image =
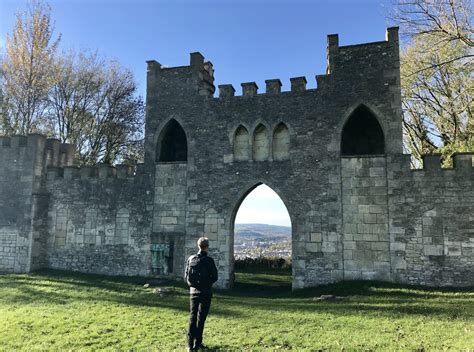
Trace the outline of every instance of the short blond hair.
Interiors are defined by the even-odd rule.
[[[197,244],[200,249],[205,249],[209,248],[209,239],[206,237],[202,237],[198,239]]]

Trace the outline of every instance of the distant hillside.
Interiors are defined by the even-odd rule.
[[[273,241],[277,242],[284,241],[291,241],[291,227],[263,224],[236,224],[234,229],[235,235],[235,241],[237,242],[240,240]]]

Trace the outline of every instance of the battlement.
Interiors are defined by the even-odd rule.
[[[68,143],[60,143],[59,139],[49,138],[40,134],[30,134],[26,136],[22,135],[8,136],[0,136],[0,153],[17,153],[20,149],[31,148],[44,153],[45,166],[50,167],[62,167],[74,165],[75,146]]]
[[[353,66],[354,61],[363,61],[362,67],[369,71],[373,66],[363,60],[374,60],[378,62],[389,62],[388,67],[394,66],[389,61],[394,61],[395,67],[399,67],[399,50],[398,27],[391,27],[386,30],[385,40],[377,42],[340,46],[338,34],[331,34],[327,36],[327,65],[326,74],[315,75],[317,89],[307,89],[307,77],[290,77],[291,91],[281,91],[282,84],[279,78],[265,80],[265,93],[258,93],[259,88],[255,82],[247,82],[241,83],[242,91],[241,97],[248,97],[297,93],[303,93],[307,91],[315,91],[325,84],[335,72],[347,70],[348,66]],[[153,86],[153,79],[160,75],[166,84],[166,90],[172,89],[171,81],[177,77],[167,76],[167,73],[193,72],[197,75],[198,87],[197,92],[201,95],[212,97],[215,91],[214,82],[214,72],[213,65],[210,61],[206,61],[203,55],[198,52],[190,53],[190,66],[164,67],[155,60],[148,61],[149,88]],[[234,97],[240,97],[235,95],[236,89],[230,84],[220,84],[218,88],[218,99],[228,99]],[[386,55],[390,51],[392,55]]]
[[[134,166],[124,164],[120,164],[113,166],[106,164],[97,164],[99,165],[78,167],[76,166],[56,167],[50,166],[47,170],[47,176],[48,180],[62,179],[66,180],[93,179],[105,180],[108,179],[132,179],[136,176],[144,173],[144,164],[138,164]]]
[[[67,143],[60,143],[59,139],[49,138],[40,134],[30,134],[26,136],[18,135],[9,137],[7,136],[0,136],[0,155],[11,155],[10,160],[19,160],[15,154],[23,155],[22,151],[29,149],[36,158],[40,158],[40,163],[45,167],[47,179],[52,180],[58,178],[62,178],[66,180],[79,179],[105,179],[112,178],[123,179],[132,178],[139,174],[144,173],[144,165],[140,164],[133,166],[122,164],[114,166],[106,164],[100,164],[92,166],[77,167],[74,157],[76,149],[74,145]]]
[[[283,91],[281,90],[282,84],[280,79],[271,79],[265,80],[266,88],[265,93],[258,94],[258,90],[259,88],[255,82],[249,82],[241,83],[242,91],[242,97],[250,97],[258,95],[277,95],[287,93],[298,93],[307,91],[306,84],[307,86],[307,80],[305,76],[296,77],[290,78],[291,88],[290,92]],[[234,87],[230,84],[224,84],[218,86],[219,90],[219,98],[225,98],[234,97],[236,92]],[[318,86],[326,77],[326,75],[317,75],[316,79]],[[309,90],[313,91],[316,89],[311,89]]]
[[[411,168],[411,155],[407,154],[402,155],[398,161],[400,162],[400,169],[398,169],[401,173],[400,177],[409,176],[423,177],[425,176],[431,178],[455,176],[457,175],[464,176],[474,174],[474,152],[465,152],[461,153],[453,153],[452,160],[453,167],[442,167],[441,154],[430,154],[422,156],[422,168]]]
[[[74,144],[64,143],[60,143],[60,141],[56,139],[47,139],[45,147],[46,165],[48,167],[60,167],[73,166],[75,162],[75,154],[76,150]]]
[[[302,93],[308,91],[314,91],[322,87],[329,80],[331,75],[335,72],[336,62],[340,57],[351,60],[353,55],[351,55],[353,51],[378,52],[380,48],[385,49],[394,49],[397,55],[395,59],[398,60],[398,47],[399,43],[398,36],[398,27],[392,27],[387,29],[386,34],[386,40],[377,42],[343,46],[339,46],[339,39],[338,34],[332,34],[328,35],[327,46],[327,69],[325,74],[315,76],[317,85],[317,89],[307,89],[307,81],[306,77],[296,77],[290,78],[291,87],[290,91],[281,91],[282,84],[280,79],[271,79],[265,80],[266,86],[265,93],[258,93],[258,85],[254,82],[246,82],[241,84],[242,88],[242,97],[249,97],[267,95],[275,95],[289,93]],[[235,96],[236,89],[230,84],[223,84],[218,86],[219,90],[219,98],[230,98]],[[364,56],[358,53],[354,56]],[[385,56],[384,51],[381,55]]]
[[[215,91],[214,80],[214,71],[212,62],[208,61],[205,61],[204,56],[198,52],[190,53],[190,66],[167,67],[163,67],[160,63],[155,60],[147,60],[147,87],[151,87],[160,82],[165,84],[166,89],[163,90],[163,93],[169,92],[171,95],[174,85],[171,81],[176,78],[175,74],[180,73],[184,75],[182,78],[187,74],[191,76],[185,78],[187,88],[203,96],[213,96]],[[192,77],[193,84],[188,82],[190,77]],[[147,92],[147,97],[151,96],[149,89]]]
[[[462,153],[454,153],[452,157],[453,168],[442,168],[441,159],[441,154],[422,155],[423,164],[423,168],[418,170],[415,169],[414,171],[424,171],[432,174],[433,173],[445,171],[452,171],[452,170],[464,172],[474,172],[474,152],[466,152]]]

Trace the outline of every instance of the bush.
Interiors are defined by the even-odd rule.
[[[255,258],[245,257],[247,258],[239,259],[235,259],[235,270],[261,269],[267,270],[268,269],[276,269],[291,270],[292,265],[291,262],[291,258],[266,257],[261,257]]]

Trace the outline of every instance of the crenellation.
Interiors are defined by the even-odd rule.
[[[80,177],[80,168],[76,166],[67,166],[65,167],[64,168],[64,173],[63,171],[64,179],[67,180],[71,180],[76,179]]]
[[[11,138],[7,136],[0,136],[0,147],[11,147]]]
[[[432,154],[428,155],[424,155],[422,156],[423,166],[423,170],[427,171],[432,173],[441,171],[441,155],[439,154]]]
[[[134,176],[134,169],[132,166],[123,164],[119,164],[117,165],[116,166],[116,172],[117,178],[121,178],[120,179],[129,177]]]
[[[17,135],[13,135],[15,136],[11,136],[11,141],[10,146],[13,148],[17,148],[26,147],[27,145],[27,136]]]
[[[190,65],[191,67],[202,68],[204,65],[204,56],[199,52],[194,52],[190,54]]]
[[[232,84],[223,84],[225,85],[220,85],[218,86],[219,90],[219,98],[224,98],[233,97],[235,94],[235,90]]]
[[[162,66],[158,61],[154,60],[148,60],[146,61],[147,65],[147,70],[150,72],[156,73],[158,71],[162,68]]]
[[[99,164],[98,167],[98,178],[103,179],[105,179],[111,177],[115,177],[116,175],[116,168],[108,164]]]
[[[336,64],[335,63],[335,57],[336,57],[339,50],[339,38],[338,34],[331,34],[327,36],[327,55],[326,74],[329,75],[333,73],[335,69]]]
[[[48,138],[46,141],[46,167],[50,166],[55,167],[59,166],[59,162],[60,156],[59,157],[60,143],[60,139]]]
[[[266,94],[270,94],[272,95],[281,93],[281,88],[282,84],[280,80],[281,79],[268,79],[270,80],[265,80],[266,86]]]
[[[242,91],[242,96],[247,97],[249,97],[257,95],[258,87],[256,83],[254,82],[248,82],[244,83],[241,83]]]
[[[458,170],[469,171],[474,171],[473,166],[474,168],[474,152],[469,152],[471,153],[454,153],[453,156],[453,168]]]
[[[395,26],[394,27],[390,27],[386,29],[386,33],[385,40],[391,45],[398,48],[399,44],[399,27]]]
[[[322,75],[316,75],[315,77],[316,81],[317,89],[324,89],[329,82],[329,75],[325,74],[320,74]]]
[[[337,49],[339,46],[339,35],[337,34],[328,34],[327,37],[327,44],[329,49],[332,50]]]
[[[93,177],[95,178],[98,177],[98,172],[99,170],[98,166],[82,166],[79,171],[81,180],[82,179],[85,179]]]
[[[60,154],[59,167],[62,167],[73,166],[75,162],[75,155],[76,149],[74,145],[69,143],[61,143],[60,146]]]
[[[465,153],[455,153],[452,155],[453,163],[453,168],[448,168],[442,167],[441,158],[441,154],[436,154],[422,155],[423,167],[420,169],[412,169],[410,163],[410,156],[407,154],[399,168],[397,164],[393,164],[393,175],[406,176],[405,170],[409,170],[410,173],[417,178],[426,182],[425,177],[436,179],[439,177],[453,177],[461,172],[461,175],[467,172],[474,171],[474,153],[467,152]]]
[[[80,167],[71,165],[70,166],[60,167],[48,166],[47,170],[48,180],[53,180],[57,178],[64,178],[65,180],[86,179],[92,178],[103,179],[120,179],[135,178],[137,172],[134,166],[121,164],[114,166],[107,164],[99,164],[94,166],[84,166]]]
[[[307,82],[305,77],[297,77],[293,78],[290,78],[291,87],[291,91],[281,91],[282,84],[280,79],[275,79],[265,80],[265,84],[266,91],[263,93],[258,93],[258,85],[254,82],[247,82],[241,83],[242,90],[242,94],[236,96],[234,87],[230,84],[219,85],[219,95],[216,99],[229,98],[252,97],[279,96],[285,96],[291,93],[299,93],[307,91],[316,91],[316,89],[307,89],[306,86]],[[317,85],[323,86],[328,83],[328,75],[316,75]]]
[[[290,78],[291,86],[291,92],[302,92],[306,91],[306,86],[307,82],[306,78],[302,76],[303,77],[296,77]]]

